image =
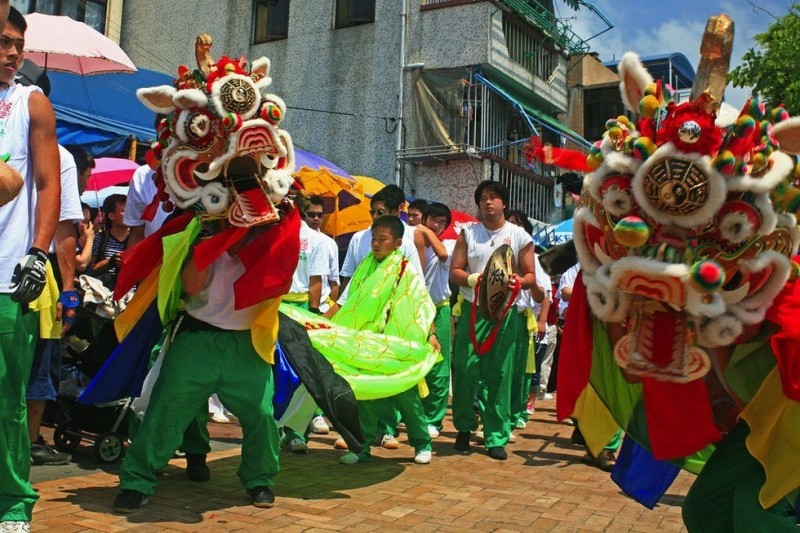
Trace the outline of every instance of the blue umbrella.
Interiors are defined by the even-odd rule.
[[[298,170],[305,166],[315,170],[325,167],[329,169],[332,173],[347,178],[352,179],[351,175],[333,163],[319,156],[295,146],[295,167]]]

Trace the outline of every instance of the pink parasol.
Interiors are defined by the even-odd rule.
[[[97,190],[116,185],[124,185],[129,183],[135,171],[140,165],[133,161],[127,159],[107,157],[109,158],[99,158],[95,160],[95,166],[88,180],[87,187],[87,191]]]
[[[28,27],[25,33],[25,56],[32,61],[46,70],[64,71],[82,75],[117,72],[136,72],[136,67],[127,55],[117,44],[86,24],[67,17],[33,13],[25,16]]]

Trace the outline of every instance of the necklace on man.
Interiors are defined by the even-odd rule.
[[[494,241],[496,236],[503,230],[502,226],[499,228],[495,230],[490,230],[484,225],[483,227],[487,234],[488,239],[489,237],[490,246],[494,248]]]

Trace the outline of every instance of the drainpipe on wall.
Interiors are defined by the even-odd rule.
[[[404,93],[405,71],[405,48],[406,30],[407,8],[407,0],[402,0],[401,15],[400,55],[400,64],[399,62],[400,81],[397,112],[397,120],[396,129],[397,133],[395,157],[395,184],[400,186],[400,176],[401,164],[397,154],[402,147],[403,125],[403,105]]]

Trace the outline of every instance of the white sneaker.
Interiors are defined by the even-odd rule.
[[[430,464],[432,457],[432,453],[430,450],[428,450],[418,452],[414,459],[415,463],[420,464]]]
[[[319,415],[313,418],[311,422],[311,431],[315,434],[329,434],[330,429],[325,420],[323,416]]]
[[[231,422],[230,418],[223,414],[219,413],[215,413],[211,416],[211,420],[216,423],[226,424]]]
[[[357,464],[360,462],[360,458],[357,453],[350,452],[343,455],[339,458],[340,463],[348,465]]]
[[[538,400],[546,401],[553,400],[553,395],[545,391],[541,391],[537,394],[536,398],[538,402]]]
[[[475,432],[475,438],[478,439],[484,439],[484,432],[482,427]]]
[[[525,429],[527,425],[527,422],[521,419],[518,419],[515,425],[515,428],[518,429]]]
[[[27,521],[4,521],[0,523],[0,532],[5,533],[30,533],[30,523]]]
[[[298,453],[308,452],[309,449],[307,445],[302,439],[298,437],[294,437],[287,442],[283,443],[283,447],[293,452]]]
[[[399,448],[399,441],[392,435],[384,434],[381,439],[380,446],[386,449],[394,450]]]
[[[431,439],[435,439],[439,437],[440,433],[440,432],[435,426],[431,425],[430,424],[427,428],[429,434]]]
[[[512,431],[509,435],[508,443],[514,443],[517,441],[517,437],[516,436]]]

